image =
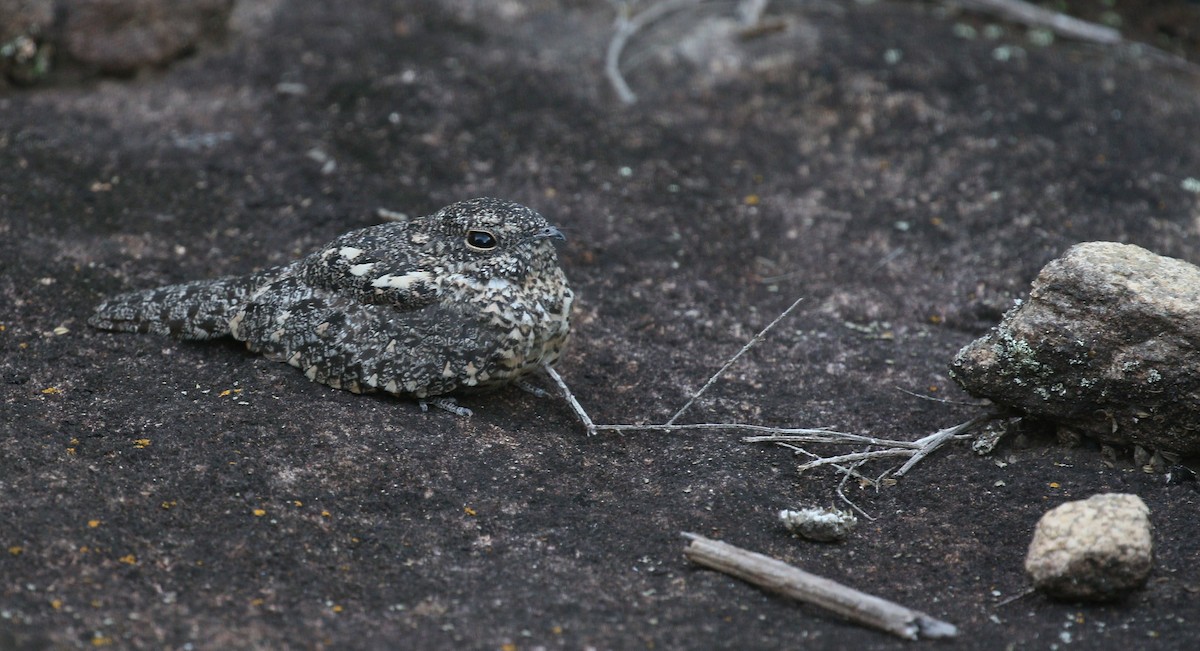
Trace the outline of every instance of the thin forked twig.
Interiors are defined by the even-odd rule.
[[[866,461],[892,457],[912,457],[917,451],[910,448],[889,448],[886,449],[852,453],[822,458],[800,465],[798,471],[802,472],[807,470],[832,464]]]
[[[1059,35],[1080,40],[1110,45],[1119,43],[1123,40],[1120,31],[1110,27],[1086,21],[1058,12],[1046,9],[1021,0],[957,0],[958,4],[968,9],[997,14],[1003,17],[1029,26],[1042,27],[1053,31]]]
[[[802,299],[798,299],[758,333],[716,372],[666,424],[596,424],[576,398],[558,372],[550,366],[543,367],[546,374],[555,384],[590,436],[598,432],[710,430],[752,432],[757,435],[744,437],[742,442],[764,442],[777,444],[808,456],[811,460],[799,466],[800,471],[831,465],[845,477],[838,488],[838,495],[858,512],[870,518],[841,492],[845,482],[852,475],[877,487],[889,476],[901,477],[920,461],[951,439],[967,437],[967,431],[985,422],[1007,416],[1002,412],[990,412],[954,426],[940,430],[914,441],[881,438],[840,432],[824,428],[784,428],[742,423],[704,423],[678,424],[674,423],[733,363],[764,337],[769,331],[798,306]],[[893,473],[890,469],[875,479],[867,478],[856,470],[867,461],[895,457],[908,458],[907,462]],[[873,449],[828,457],[823,457],[793,444],[798,443],[849,445],[865,445]]]
[[[544,370],[554,383],[558,386],[566,400],[577,416],[584,425],[588,436],[594,436],[597,431],[597,427],[584,409],[571,392],[565,382],[553,367],[548,365],[543,365]]]
[[[694,4],[699,4],[700,0],[666,0],[653,5],[634,15],[628,15],[628,4],[623,6],[616,22],[616,29],[610,41],[606,56],[605,72],[618,97],[626,104],[635,104],[637,97],[625,80],[619,66],[621,55],[630,38],[646,26],[669,13]]]
[[[791,313],[804,299],[800,297],[748,342],[715,373],[666,423],[671,426],[730,366],[755,345],[777,324]]]
[[[960,435],[980,424],[1002,417],[1002,414],[992,412],[977,416],[965,422],[939,431],[925,437],[919,441],[925,444],[912,455],[910,459],[898,470],[892,475],[896,477],[902,477],[914,466],[948,440]]]
[[[1200,67],[1185,58],[1143,42],[1134,42],[1124,38],[1119,30],[1106,26],[1086,21],[1058,12],[1039,7],[1023,0],[956,0],[957,4],[967,10],[991,14],[1029,26],[1047,29],[1061,36],[1108,46],[1124,45],[1130,47],[1133,51],[1146,54],[1176,69],[1200,75]]]
[[[840,443],[875,445],[901,448],[918,449],[923,445],[919,442],[887,439],[823,430],[814,430],[813,433],[796,434],[786,433],[744,437],[742,441],[748,443]]]
[[[862,465],[866,461],[861,461],[852,465],[847,469],[843,471],[843,476],[836,489],[837,496],[845,503],[869,521],[874,521],[876,518],[870,515],[844,494],[844,487],[852,475],[863,477],[857,472],[857,468]],[[837,468],[843,469],[842,465]],[[865,481],[873,481],[868,479]]]

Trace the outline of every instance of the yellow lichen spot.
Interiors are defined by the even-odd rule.
[[[151,440],[146,438],[136,439],[133,441],[135,449],[143,449],[147,447],[151,444]]]
[[[135,554],[128,554],[123,556],[118,559],[121,563],[129,565],[137,565],[137,560]]]
[[[78,551],[81,553],[88,553],[90,550],[89,546],[85,545],[81,545]]]
[[[58,599],[54,599],[50,601],[51,607],[55,610],[59,610],[62,608],[63,604],[62,600]]]
[[[76,448],[72,447],[68,447],[67,449],[66,447],[66,452],[68,455],[72,455],[76,454]]]
[[[931,217],[929,221],[931,225],[935,226],[939,226],[943,225],[944,221],[941,217],[933,216],[935,217]]]
[[[939,314],[935,314],[928,317],[929,322],[933,324],[938,325],[942,324],[945,320],[944,316]]]
[[[176,500],[167,500],[169,501],[164,501],[160,503],[160,507],[165,510],[169,510],[178,504]]]
[[[28,348],[28,343],[26,342],[21,342],[17,345],[19,349],[24,350]]]
[[[517,651],[517,645],[513,643],[505,643],[501,645],[501,651]]]
[[[320,514],[321,516],[322,517],[327,518],[331,517],[331,513],[327,510],[322,510]]]
[[[303,502],[299,500],[293,500],[293,505],[296,507],[301,507],[303,506]]]
[[[102,521],[98,519],[92,519],[87,522],[87,526],[90,528],[98,528],[102,523]]]
[[[464,511],[468,516],[475,517],[477,514],[476,510],[468,506],[466,506],[465,508],[464,506]]]
[[[255,517],[262,517],[266,515],[266,510],[261,508],[255,508],[252,512]]]
[[[41,393],[47,395],[55,395],[63,393],[59,388],[51,386],[41,390]]]
[[[63,326],[58,326],[53,329],[52,333],[57,336],[61,336],[70,333],[69,329]]]
[[[752,206],[757,206],[760,201],[760,197],[756,194],[750,194],[745,196],[743,200],[745,205]]]
[[[16,545],[8,547],[8,553],[13,556],[19,556],[24,552],[23,547]]]
[[[90,606],[94,608],[102,608],[103,604],[102,600],[98,599],[92,599],[89,603]]]
[[[2,324],[0,324],[0,332],[4,332],[6,330],[6,326]]]
[[[340,604],[336,604],[332,606],[331,610],[335,613],[340,613],[344,611],[344,607]]]
[[[97,647],[101,647],[112,646],[114,643],[114,639],[97,633],[92,637],[91,642],[92,646]]]
[[[255,598],[250,601],[250,605],[256,607],[262,606],[266,601],[262,598]]]
[[[1049,485],[1050,488],[1056,489],[1060,488],[1060,484],[1057,482],[1050,482]]]
[[[562,635],[564,631],[563,627],[559,625],[552,626],[551,632],[555,635]]]

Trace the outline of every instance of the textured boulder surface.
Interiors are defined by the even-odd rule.
[[[1010,310],[996,329],[959,351],[950,373],[967,391],[1033,416],[1044,417],[1108,443],[1135,444],[1165,451],[1188,454],[1200,453],[1200,268],[1180,260],[1158,255],[1137,246],[1107,242],[1088,242],[1071,247],[1064,256],[1045,265],[1034,282],[1028,299]]]
[[[83,0],[72,4],[66,16],[64,39],[66,47],[72,57],[85,64],[109,72],[128,72],[143,67],[163,64],[193,48],[201,39],[218,34],[223,30],[233,5],[233,0]]]
[[[1096,601],[1116,599],[1145,584],[1153,563],[1153,549],[1148,507],[1137,495],[1109,493],[1096,495],[1087,499],[1065,503],[1047,512],[1038,522],[1025,562],[1025,567],[1036,588],[1055,598]]]
[[[144,68],[162,66],[192,51],[205,42],[219,39],[224,33],[236,0],[0,0],[0,89],[7,80],[22,84],[32,84],[48,76],[52,67],[66,66],[107,73],[130,74]]]

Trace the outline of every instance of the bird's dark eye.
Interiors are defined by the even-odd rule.
[[[494,234],[485,230],[469,230],[466,236],[465,242],[469,249],[480,251],[485,251],[495,248],[498,244],[498,240]]]

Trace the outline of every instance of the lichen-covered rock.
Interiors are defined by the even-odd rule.
[[[791,532],[805,539],[826,542],[835,542],[847,539],[857,524],[857,519],[851,512],[821,507],[807,507],[797,510],[781,510],[778,515],[780,522]]]
[[[47,72],[52,49],[45,42],[54,20],[54,0],[0,0],[0,88],[6,80],[21,83],[30,83]]]
[[[203,39],[219,35],[224,30],[235,0],[76,0],[67,7],[62,38],[69,55],[84,65],[106,72],[123,73],[146,67],[164,64],[193,48]]]
[[[1047,264],[1033,283],[1029,299],[1010,310],[996,329],[962,349],[952,364],[951,374],[967,391],[1029,415],[1051,419],[1102,441],[1184,454],[1200,454],[1200,268],[1177,259],[1160,256],[1133,245],[1091,241],[1071,247],[1064,256]]]
[[[1038,523],[1025,560],[1025,568],[1036,588],[1055,598],[1096,601],[1115,599],[1144,584],[1152,567],[1152,538],[1147,506],[1137,495],[1110,493],[1096,495],[1084,500],[1065,503],[1045,513]]]

